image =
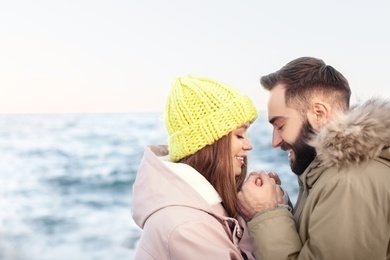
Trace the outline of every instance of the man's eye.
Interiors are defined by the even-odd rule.
[[[282,130],[284,126],[285,125],[282,125],[276,129],[281,130]]]

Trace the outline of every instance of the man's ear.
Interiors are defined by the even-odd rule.
[[[323,125],[329,120],[331,113],[330,112],[331,107],[327,104],[322,102],[313,102],[308,112],[308,117],[309,121],[315,129],[318,129]]]

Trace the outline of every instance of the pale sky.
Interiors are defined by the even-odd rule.
[[[252,98],[258,110],[266,110],[268,93],[260,88],[259,77],[278,69],[291,60],[301,56],[312,56],[320,58],[343,73],[349,81],[353,94],[352,102],[363,100],[373,96],[390,97],[389,71],[390,51],[390,4],[386,1],[298,1],[257,1],[169,0],[104,0],[13,0],[0,2],[0,113],[132,112],[137,111],[163,111],[167,94],[173,81],[178,76],[188,74],[211,78],[235,87]]]

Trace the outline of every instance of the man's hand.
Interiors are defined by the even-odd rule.
[[[281,192],[280,188],[276,184],[275,179],[268,176],[265,171],[261,171],[260,174],[252,172],[244,184],[241,191],[238,194],[238,200],[240,211],[242,215],[246,221],[250,221],[257,213],[268,208],[276,208],[278,203],[280,200]]]
[[[276,184],[279,185],[281,185],[281,181],[279,177],[276,173],[272,172],[269,172],[268,175],[269,177],[274,179]]]

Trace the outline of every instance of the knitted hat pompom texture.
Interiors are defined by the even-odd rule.
[[[169,137],[169,153],[172,161],[176,161],[193,154],[206,146],[211,144],[247,122],[253,123],[257,119],[258,113],[250,98],[239,93],[236,89],[218,82],[210,79],[200,78],[188,75],[176,79],[168,96],[166,105],[165,124]]]

